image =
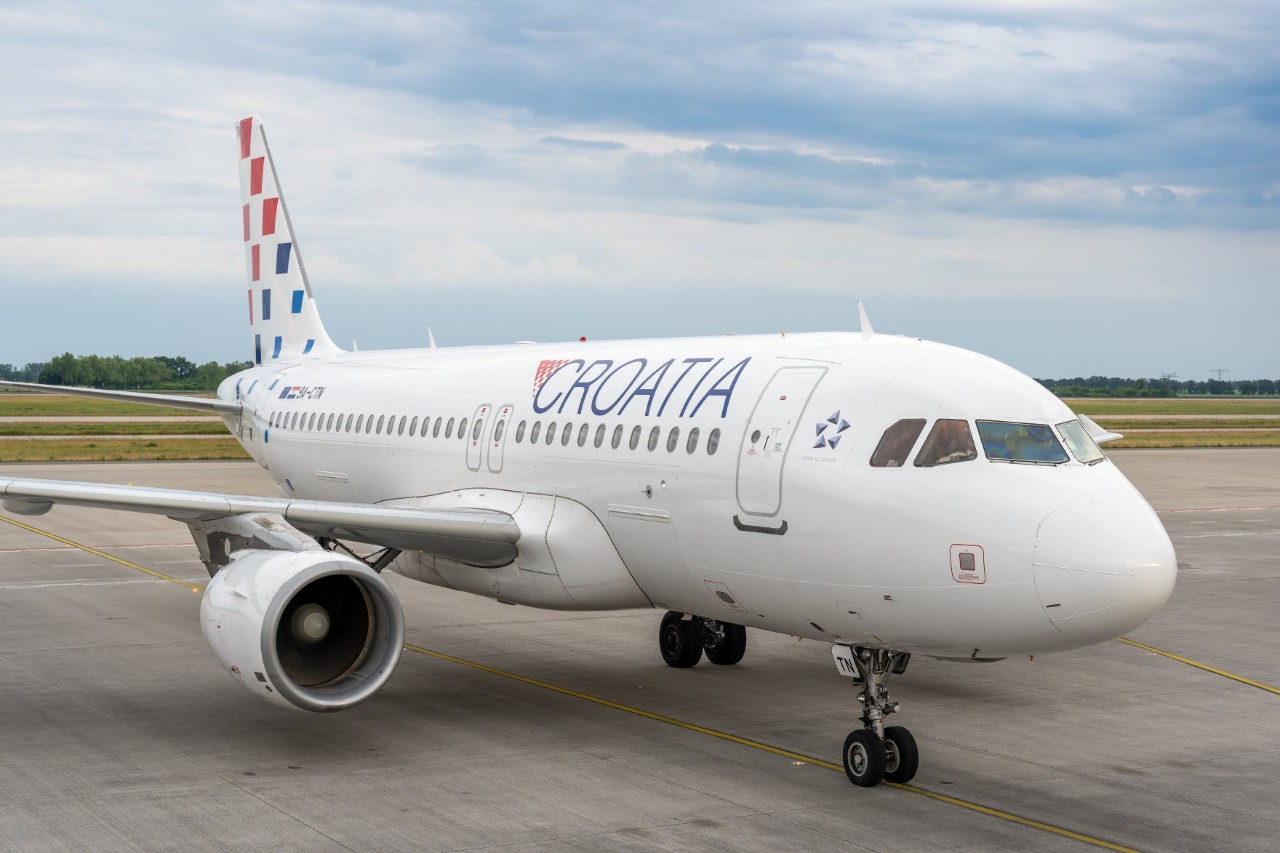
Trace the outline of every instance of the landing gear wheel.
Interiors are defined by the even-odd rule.
[[[884,778],[888,781],[901,784],[909,782],[917,773],[919,762],[919,752],[914,738],[906,728],[899,726],[885,727],[883,742],[886,759]]]
[[[713,664],[722,665],[732,665],[742,661],[746,648],[746,634],[744,626],[728,623],[715,622],[713,630],[704,630],[704,647],[707,659]]]
[[[885,776],[886,753],[883,741],[870,729],[859,729],[851,732],[846,738],[842,754],[844,769],[849,780],[854,784],[861,787],[873,787],[881,782]]]
[[[680,613],[670,611],[664,615],[660,625],[659,640],[661,654],[667,665],[678,668],[686,668],[695,666],[703,655],[704,635],[702,621],[697,618],[685,620]]]

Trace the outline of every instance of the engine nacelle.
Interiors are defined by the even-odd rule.
[[[323,550],[292,552],[259,550],[242,552],[211,579],[201,605],[202,630],[216,657],[249,692],[273,704],[317,712],[342,711],[370,697],[389,679],[399,661],[404,641],[404,620],[399,600],[387,582],[358,560]]]

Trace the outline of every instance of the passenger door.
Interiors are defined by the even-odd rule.
[[[782,507],[782,488],[786,456],[799,424],[799,420],[816,386],[828,369],[821,366],[782,367],[773,376],[759,398],[749,418],[739,453],[736,481],[737,502],[742,514],[759,519],[771,519],[780,515]]]

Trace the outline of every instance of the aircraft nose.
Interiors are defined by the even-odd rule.
[[[1154,512],[1137,494],[1102,497],[1084,496],[1070,501],[1046,516],[1038,529],[1033,559],[1036,588],[1047,618],[1066,636],[1083,644],[1111,639],[1139,626],[1161,609],[1171,595],[1176,575],[1176,559],[1170,539]]]

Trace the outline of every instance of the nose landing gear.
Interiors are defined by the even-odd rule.
[[[843,647],[836,647],[843,653],[838,656],[846,662],[851,662],[857,673],[853,680],[854,686],[860,689],[858,700],[863,709],[861,719],[865,727],[852,731],[845,740],[842,757],[845,773],[853,784],[863,787],[872,787],[883,781],[906,783],[915,776],[919,765],[919,754],[914,738],[906,728],[899,726],[884,727],[884,718],[898,710],[898,703],[890,701],[886,684],[891,674],[904,672],[911,656],[905,652],[855,647],[845,652]]]

